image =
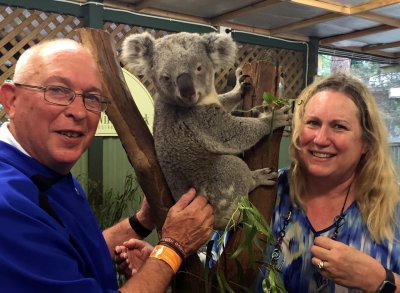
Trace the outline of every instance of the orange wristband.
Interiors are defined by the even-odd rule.
[[[162,260],[168,264],[176,274],[182,262],[182,258],[172,249],[166,246],[162,245],[156,245],[150,255],[150,257],[151,257]]]

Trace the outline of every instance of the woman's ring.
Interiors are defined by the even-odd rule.
[[[317,268],[321,270],[324,268],[324,261],[323,262],[322,260],[318,263]]]

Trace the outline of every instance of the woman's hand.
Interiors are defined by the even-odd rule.
[[[333,280],[336,283],[344,287],[361,289],[365,292],[375,292],[386,277],[385,271],[382,265],[376,260],[370,256],[352,247],[324,236],[322,236],[315,238],[314,243],[311,249],[312,259],[312,263],[316,266],[323,277]]]

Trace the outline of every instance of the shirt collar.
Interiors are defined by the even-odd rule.
[[[8,128],[9,122],[4,122],[0,127],[0,141],[2,141],[13,146],[23,153],[28,156],[30,156],[17,141],[12,134]]]

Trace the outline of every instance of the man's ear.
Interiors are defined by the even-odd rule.
[[[5,82],[0,88],[0,102],[3,106],[5,111],[11,119],[14,115],[15,101],[15,91],[16,87],[13,83]]]

